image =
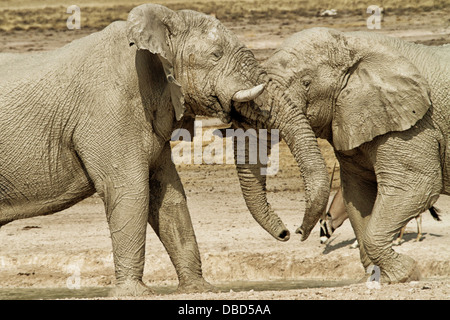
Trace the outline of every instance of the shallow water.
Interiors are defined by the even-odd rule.
[[[110,288],[104,287],[88,287],[84,288],[77,289],[59,288],[0,288],[0,300],[40,300],[42,299],[47,300],[72,298],[76,298],[80,299],[84,298],[107,297],[110,290]]]
[[[0,300],[33,300],[42,299],[46,300],[59,299],[69,299],[76,298],[80,299],[84,298],[107,297],[111,288],[107,287],[83,287],[79,289],[57,288],[0,288]],[[252,290],[257,291],[262,291],[273,290],[277,291],[297,289],[327,287],[338,287],[357,282],[353,280],[330,281],[316,280],[277,280],[275,281],[243,281],[214,284],[219,290],[227,292],[231,290],[235,292]],[[175,292],[177,286],[150,286],[156,294],[169,294]]]

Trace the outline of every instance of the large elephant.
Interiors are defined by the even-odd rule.
[[[327,139],[333,147],[340,164],[343,194],[348,215],[360,246],[361,261],[365,269],[374,264],[380,268],[383,282],[403,282],[418,276],[419,272],[415,261],[406,255],[395,252],[392,247],[393,236],[410,220],[433,205],[441,194],[450,195],[450,46],[431,47],[412,43],[388,36],[362,32],[344,33],[325,28],[315,28],[300,32],[285,40],[279,49],[264,63],[269,79],[264,93],[253,102],[236,105],[237,110],[241,116],[240,122],[255,126],[259,123],[270,128],[289,127],[293,136],[302,136],[305,145],[312,145],[309,124],[317,137]],[[317,153],[317,146],[313,146],[297,150],[306,154]],[[260,193],[246,195],[250,199],[265,196],[264,190],[260,188]],[[301,155],[294,153],[295,158],[299,159]],[[253,182],[256,188],[261,183]],[[293,125],[297,121],[304,125]],[[286,97],[282,102],[280,96]]]
[[[203,279],[200,257],[181,182],[171,158],[170,140],[173,130],[181,125],[192,127],[194,115],[215,116],[228,123],[234,95],[239,102],[254,99],[265,87],[258,82],[263,71],[249,50],[215,18],[188,9],[176,12],[162,6],[147,4],[135,8],[129,13],[128,21],[114,22],[103,30],[50,52],[27,54],[0,54],[0,69],[0,226],[17,219],[49,214],[62,210],[97,192],[104,201],[112,241],[116,280],[115,295],[139,295],[151,292],[142,282],[144,264],[146,229],[148,221],[165,246],[178,275],[180,291],[205,290],[213,287]]]

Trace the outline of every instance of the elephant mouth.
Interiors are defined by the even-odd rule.
[[[236,91],[231,98],[221,100],[218,95],[212,96],[213,100],[209,108],[215,116],[219,118],[224,123],[229,123],[233,120],[241,124],[242,127],[247,128],[255,128],[261,126],[261,119],[258,119],[258,116],[251,111],[249,115],[250,106],[257,97],[261,94],[265,87],[265,84],[261,84],[252,88]],[[244,110],[244,112],[239,112]]]
[[[241,104],[233,101],[231,105],[231,109],[230,113],[231,119],[237,126],[246,130],[252,128],[252,129],[259,128],[263,126],[262,123],[258,122],[258,121],[245,116],[240,112],[236,109],[240,109],[240,107],[237,107],[236,104]]]
[[[237,102],[232,102],[231,107],[230,115],[232,119],[237,121],[240,122],[245,121],[244,117],[236,110],[236,108],[235,103]]]
[[[231,110],[231,105],[232,101],[230,99],[230,102],[227,107],[223,105],[219,97],[215,96],[213,96],[213,100],[211,104],[207,107],[211,112],[210,116],[216,117],[220,119],[222,122],[227,124],[230,123],[232,118],[230,108]]]
[[[247,119],[236,110],[235,104],[236,103],[232,102],[231,109],[230,113],[231,121],[237,125],[237,127],[242,127],[245,129],[250,128],[251,126],[249,119]]]

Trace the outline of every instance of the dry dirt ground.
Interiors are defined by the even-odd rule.
[[[202,259],[204,276],[208,281],[219,286],[226,284],[232,288],[220,293],[184,294],[156,294],[145,299],[380,299],[450,299],[450,197],[441,196],[437,204],[441,211],[442,222],[435,222],[427,212],[423,214],[424,239],[415,243],[416,227],[414,220],[408,224],[404,243],[394,249],[416,259],[422,272],[422,280],[405,284],[383,285],[378,289],[369,288],[366,283],[356,283],[364,277],[368,277],[360,263],[358,250],[348,248],[355,238],[348,221],[336,231],[327,245],[320,245],[317,225],[308,240],[302,243],[294,232],[301,222],[304,208],[303,186],[297,167],[283,142],[280,147],[280,170],[276,175],[268,177],[268,197],[274,209],[282,218],[293,235],[287,243],[278,242],[265,233],[249,215],[240,191],[234,165],[183,165],[178,168],[184,184]],[[108,287],[114,284],[114,274],[109,233],[101,200],[94,196],[62,212],[53,215],[12,222],[0,229],[0,290],[7,288],[46,288],[65,287],[76,282],[83,287]],[[340,30],[366,30],[367,14],[339,14],[334,17],[303,16],[289,19],[278,18],[258,20],[223,21],[262,61],[290,34],[314,26],[334,27]],[[405,12],[387,13],[378,32],[389,34],[425,44],[437,44],[450,43],[450,22],[448,10],[432,10],[424,12]],[[14,30],[0,33],[0,52],[20,52],[50,50],[96,30],[84,28],[80,30]],[[144,281],[152,286],[173,288],[176,284],[176,276],[167,254],[150,227],[148,233]],[[283,290],[271,290],[271,284],[290,280],[313,280],[318,284],[336,280],[340,286]],[[335,161],[332,151],[327,143],[319,141],[331,173]],[[265,290],[251,290],[251,281],[266,283]],[[233,290],[233,284],[249,280],[245,291]],[[335,175],[333,187],[339,186],[339,176]]]

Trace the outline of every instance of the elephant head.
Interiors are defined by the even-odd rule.
[[[130,12],[127,23],[127,34],[130,45],[136,45],[138,49],[145,50],[157,55],[163,67],[171,94],[172,102],[176,119],[185,128],[192,126],[193,115],[205,115],[220,118],[224,123],[229,123],[234,112],[233,104],[248,102],[259,96],[265,88],[265,71],[255,59],[253,53],[242,45],[235,36],[230,32],[215,18],[190,10],[173,11],[163,6],[152,4],[146,4],[135,8]],[[269,232],[278,238],[286,240],[290,234],[276,215],[272,214],[269,222],[262,223],[261,214],[254,214],[254,218],[268,231],[267,224],[271,225]],[[247,194],[245,175],[240,169],[241,186],[246,199],[250,199]],[[256,207],[261,205],[253,200],[247,203],[250,208],[252,202]]]
[[[303,224],[297,231],[303,235],[302,239],[306,238],[325,210],[329,194],[328,175],[316,141],[316,137],[327,139],[337,151],[348,151],[387,132],[406,130],[415,124],[427,111],[431,103],[428,94],[429,90],[425,80],[411,63],[392,48],[388,48],[380,44],[374,45],[375,39],[354,34],[345,34],[331,29],[315,28],[300,32],[287,39],[263,65],[268,75],[266,90],[254,101],[237,105],[239,123],[246,123],[251,126],[262,126],[279,129],[282,136],[299,164],[305,183],[307,206]],[[256,175],[252,181],[248,180],[256,191],[248,195],[249,199],[265,196],[265,179]]]
[[[204,115],[216,117],[227,123],[231,120],[229,113],[234,95],[238,101],[248,101],[253,99],[264,90],[264,85],[260,85],[259,79],[263,71],[255,59],[251,51],[244,47],[233,34],[229,31],[215,18],[198,12],[187,10],[173,11],[163,6],[154,4],[144,4],[133,9],[129,14],[127,24],[127,34],[130,45],[136,45],[139,50],[146,50],[158,56],[162,64],[167,80],[171,95],[176,120],[180,120],[185,113],[192,115]]]
[[[315,28],[300,32],[287,39],[281,48],[266,63],[271,66],[271,72],[280,76],[289,84],[286,89],[302,109],[317,136],[328,140],[339,151],[347,151],[390,131],[402,131],[408,129],[424,116],[431,104],[429,97],[429,88],[426,81],[413,64],[395,50],[393,45],[388,47],[378,42],[373,36],[362,33],[343,33],[332,29]]]

